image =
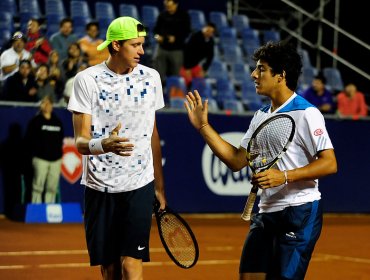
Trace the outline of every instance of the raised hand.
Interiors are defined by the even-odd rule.
[[[189,119],[193,126],[198,130],[202,128],[204,126],[208,124],[208,102],[207,98],[203,103],[202,99],[197,90],[195,90],[194,93],[190,92],[186,95],[187,102],[184,104],[188,114]]]

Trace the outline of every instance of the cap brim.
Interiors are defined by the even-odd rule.
[[[100,51],[106,48],[111,42],[112,41],[104,41],[104,42],[97,46],[97,50]]]

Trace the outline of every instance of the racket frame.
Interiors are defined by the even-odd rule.
[[[278,114],[269,118],[260,124],[257,128],[252,135],[247,147],[247,158],[249,166],[251,169],[253,174],[256,174],[260,172],[268,170],[275,165],[278,160],[284,155],[292,141],[295,133],[295,121],[290,115],[286,114]],[[264,167],[259,169],[257,173],[255,169],[254,169],[249,159],[252,139],[256,138],[256,136],[265,126],[278,118],[289,118],[292,123],[292,130],[289,136],[286,144],[283,148],[281,152],[268,164]],[[250,221],[251,219],[253,209],[257,195],[259,189],[257,185],[253,185],[247,199],[241,218],[245,221]]]
[[[159,207],[160,205],[159,203],[156,199],[154,207],[154,211],[156,219],[158,231],[162,244],[166,252],[172,261],[178,266],[185,269],[188,269],[192,267],[197,263],[199,256],[199,247],[195,236],[192,230],[187,222],[177,213],[166,205],[166,208],[162,211],[161,212]],[[191,238],[194,245],[195,251],[195,256],[193,262],[189,265],[185,265],[179,262],[173,254],[169,248],[163,236],[161,224],[161,219],[164,219],[166,215],[171,215],[175,217],[186,229],[188,232]]]

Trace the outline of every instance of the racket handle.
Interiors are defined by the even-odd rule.
[[[241,216],[241,218],[245,221],[250,221],[251,219],[252,212],[257,195],[258,189],[258,187],[257,186],[253,186],[249,195],[243,212]]]

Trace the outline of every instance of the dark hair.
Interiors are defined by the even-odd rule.
[[[207,22],[205,26],[207,26],[211,27],[215,29],[216,32],[217,30],[217,26],[212,22]]]
[[[326,84],[326,79],[322,72],[320,72],[313,78],[319,80],[324,84]]]
[[[271,67],[273,75],[285,73],[285,77],[287,86],[290,90],[295,91],[297,87],[299,77],[301,74],[302,66],[302,62],[301,57],[294,46],[284,41],[274,42],[270,41],[256,50],[255,51],[252,58],[256,63],[259,59],[265,62]]]
[[[19,61],[19,67],[23,64],[28,64],[32,69],[32,66],[30,60],[26,59],[23,59]]]
[[[98,30],[100,28],[99,25],[99,23],[95,21],[93,21],[88,23],[87,23],[85,27],[86,32],[91,26],[96,26]]]
[[[73,27],[73,22],[71,18],[67,17],[65,18],[64,18],[60,21],[59,26],[60,27],[61,27],[65,24],[63,23],[67,23],[68,22],[72,24]]]

